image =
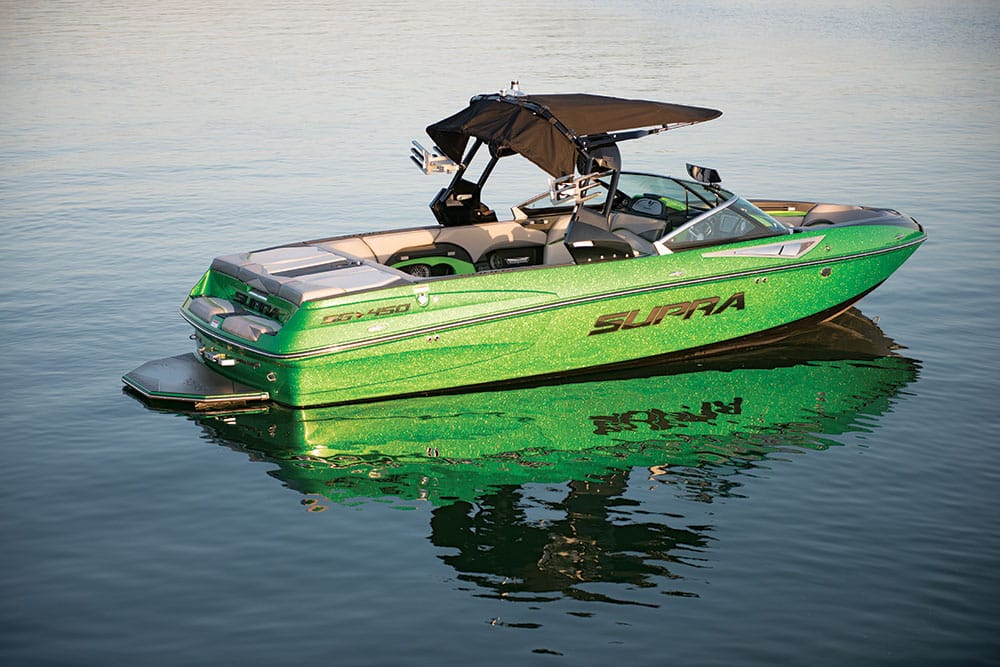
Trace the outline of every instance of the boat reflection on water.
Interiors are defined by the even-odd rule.
[[[500,391],[433,396],[313,409],[292,409],[274,405],[233,413],[191,415],[217,442],[280,466],[273,474],[291,488],[335,501],[391,497],[443,505],[459,500],[474,501],[490,490],[510,485],[596,479],[641,465],[657,475],[668,469],[708,466],[715,471],[712,489],[699,482],[699,493],[708,497],[728,492],[728,471],[748,466],[778,448],[825,449],[832,443],[827,437],[865,428],[864,417],[881,415],[899,389],[916,378],[917,363],[896,353],[897,346],[870,320],[854,309],[834,321],[758,350],[707,357],[695,362],[641,368],[563,383]]]
[[[683,365],[662,366],[545,386],[312,409],[289,409],[278,406],[228,414],[192,415],[214,441],[277,466],[269,473],[306,497],[302,503],[312,510],[323,510],[331,503],[389,499],[404,506],[423,503],[433,506],[431,541],[445,550],[444,561],[491,593],[541,599],[551,593],[589,599],[605,599],[578,586],[582,581],[649,585],[650,578],[675,578],[670,564],[689,561],[706,548],[710,526],[669,527],[670,517],[630,511],[637,501],[623,497],[630,483],[667,484],[684,498],[706,502],[735,493],[741,475],[775,452],[823,450],[837,443],[835,436],[870,429],[900,391],[917,377],[918,363],[896,353],[897,347],[873,322],[854,309],[833,321],[758,350],[710,357]]]

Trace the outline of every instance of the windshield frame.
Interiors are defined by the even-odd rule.
[[[732,197],[736,194],[719,187],[712,198],[705,195],[712,190],[704,184],[666,175],[637,171],[621,171],[616,191],[627,196],[633,196],[622,190],[623,180],[627,184],[629,177],[645,177],[670,181],[685,191],[702,206],[709,207],[703,212],[709,212],[725,204],[728,199],[722,201],[719,196]],[[549,190],[538,194],[511,207],[514,219],[531,218],[537,216],[572,212],[575,202],[553,204],[550,199],[547,206],[537,204],[549,199]],[[610,190],[610,183],[601,178],[597,180],[604,185],[603,196],[595,198],[588,206],[600,205],[604,203]]]
[[[793,233],[792,229],[782,224],[747,200],[734,193],[731,198],[717,206],[695,217],[671,231],[653,243],[658,253],[662,255],[690,249],[716,246],[743,241],[786,235]],[[767,223],[761,221],[754,216],[747,216],[743,211],[733,211],[762,232],[758,234],[747,234],[726,238],[709,238],[693,241],[687,241],[672,247],[669,244],[671,240],[684,234],[707,219],[717,215],[724,210],[733,208],[737,204],[742,204],[746,207],[757,211],[771,222]]]
[[[622,171],[616,184],[614,197],[629,200],[637,197],[656,196],[662,199],[679,198],[684,192],[683,200],[676,199],[677,205],[683,205],[691,217],[676,226],[668,226],[657,239],[650,239],[656,254],[663,255],[699,248],[705,248],[790,234],[792,230],[741,196],[721,187],[660,174],[636,171]],[[594,210],[603,209],[613,182],[600,178],[603,194],[584,203],[569,201],[557,204],[550,199],[550,192],[543,192],[511,208],[516,220],[549,222],[555,216],[570,215],[578,204]],[[690,239],[672,242],[713,216],[719,216],[720,225],[706,225],[708,237],[692,231]],[[655,187],[655,181],[663,181],[663,187]],[[723,214],[729,209],[733,209],[730,216]],[[646,195],[645,190],[653,190],[652,195]],[[667,192],[675,188],[677,192]]]

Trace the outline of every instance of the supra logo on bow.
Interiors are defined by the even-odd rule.
[[[594,335],[658,325],[667,317],[677,317],[683,320],[688,320],[698,311],[704,316],[717,315],[730,308],[741,310],[745,308],[744,292],[737,292],[724,301],[717,296],[657,306],[653,307],[643,319],[639,321],[640,309],[607,314],[599,316],[588,335]]]

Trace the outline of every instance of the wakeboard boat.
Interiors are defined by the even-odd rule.
[[[451,180],[430,203],[437,225],[325,238],[217,257],[183,302],[180,315],[193,327],[196,352],[149,362],[122,377],[127,386],[147,398],[207,407],[268,400],[294,408],[492,387],[504,383],[545,381],[570,373],[695,356],[781,339],[803,326],[835,318],[887,279],[927,237],[916,220],[893,209],[786,200],[748,200],[722,187],[717,170],[688,164],[688,178],[623,171],[619,144],[720,117],[715,109],[586,94],[526,95],[513,88],[473,97],[466,108],[426,128],[432,148],[414,142],[410,156],[425,173],[451,174]],[[547,189],[517,205],[503,219],[483,201],[485,185],[500,161],[515,156],[526,158],[549,176]],[[476,157],[483,167],[476,178],[469,173]]]

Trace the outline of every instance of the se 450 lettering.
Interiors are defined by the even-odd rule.
[[[356,311],[349,311],[326,316],[323,319],[323,324],[332,324],[362,319],[367,317],[371,318],[404,313],[410,310],[410,302],[402,303],[370,309],[366,312]]]

